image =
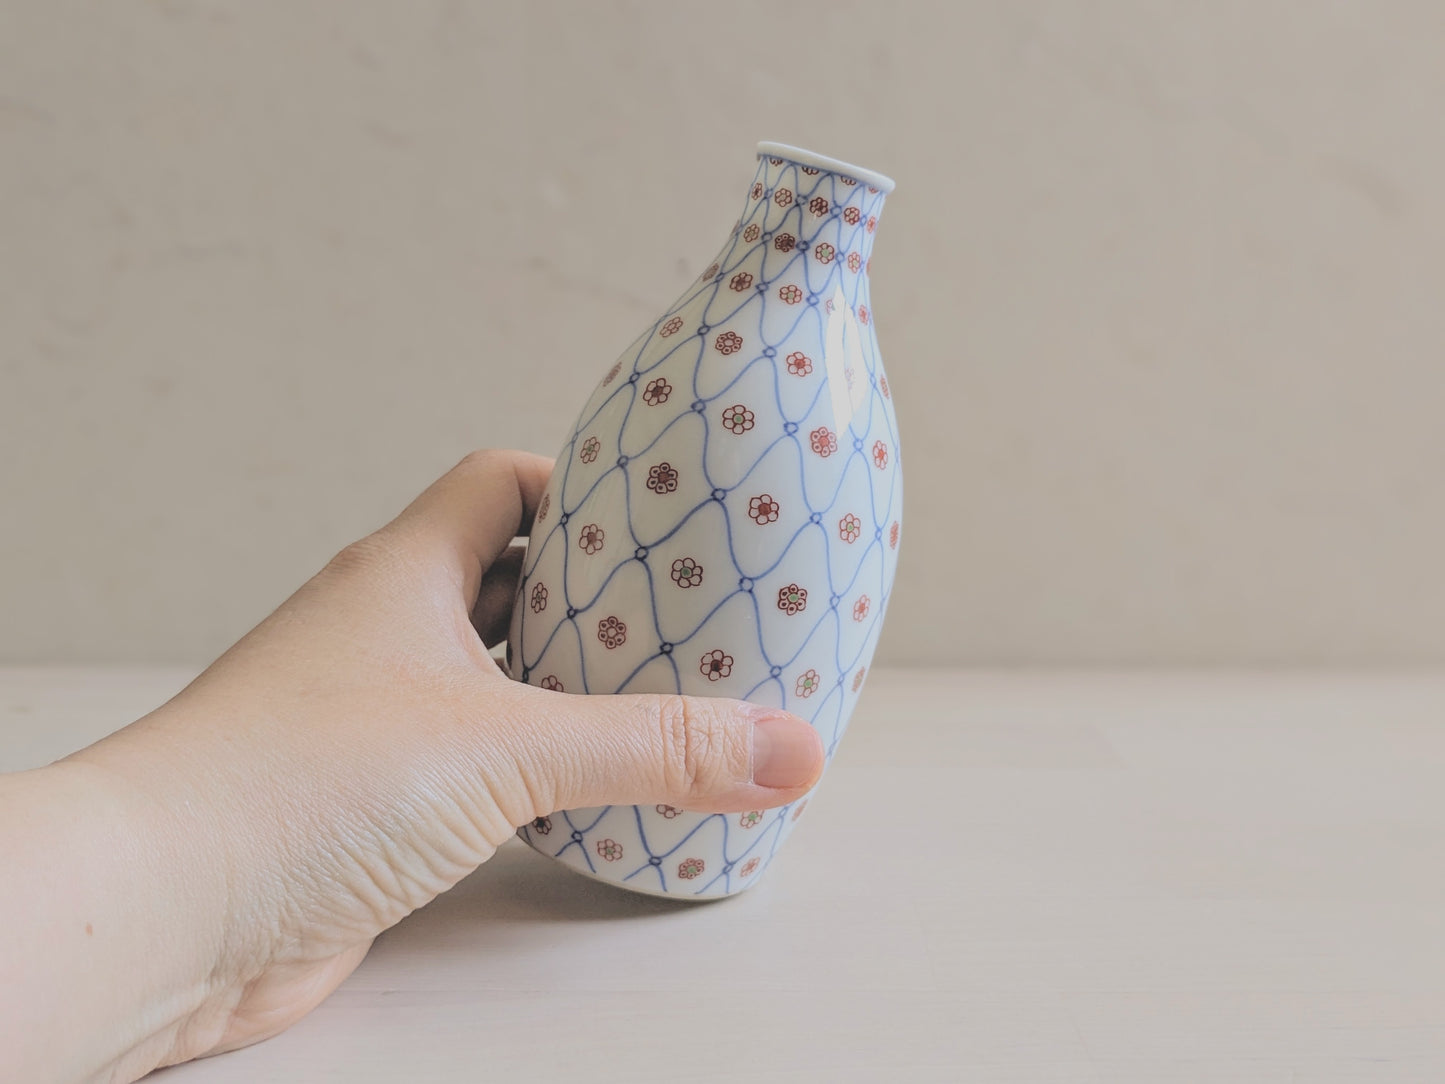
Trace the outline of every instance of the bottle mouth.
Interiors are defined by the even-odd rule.
[[[760,142],[757,146],[758,157],[771,157],[780,158],[801,165],[814,167],[825,171],[849,176],[886,194],[892,191],[895,186],[894,181],[886,175],[839,160],[821,155],[790,145],[771,142]]]

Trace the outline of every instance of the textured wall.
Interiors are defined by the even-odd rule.
[[[1445,659],[1445,303],[1445,154],[1436,107],[1445,95],[1445,6],[1415,2],[897,2],[502,2],[0,0],[0,660],[202,660],[238,636],[340,545],[380,523],[470,447],[500,444],[552,452],[584,392],[620,350],[704,265],[738,212],[759,137],[794,142],[892,173],[900,184],[877,236],[874,297],[907,449],[910,505],[903,567],[881,657],[888,661],[1412,661]]]

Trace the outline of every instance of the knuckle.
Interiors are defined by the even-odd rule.
[[[685,696],[666,696],[660,701],[658,716],[667,788],[675,795],[705,794],[730,783],[735,768],[736,752],[728,727],[711,711],[701,709]]]

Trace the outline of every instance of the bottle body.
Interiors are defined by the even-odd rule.
[[[536,517],[514,612],[508,651],[514,678],[567,693],[668,692],[733,697],[784,708],[813,722],[831,758],[861,691],[890,595],[899,544],[902,492],[896,419],[873,328],[867,263],[888,180],[792,149],[764,144],[743,215],[716,261],[616,362],[590,397],[561,452]],[[802,811],[806,798],[784,809],[705,815],[663,806],[565,810],[521,828],[524,841],[576,869],[637,891],[694,898],[732,894],[757,882]]]

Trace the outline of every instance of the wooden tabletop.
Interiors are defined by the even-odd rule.
[[[325,1004],[287,1034],[253,1048],[156,1074],[164,1084],[482,1081],[783,1081],[1272,1082],[1445,1081],[1445,674],[967,672],[880,670],[871,680],[837,759],[780,859],[757,889],[718,904],[684,905],[624,893],[578,877],[514,842],[451,892],[381,936],[366,962]],[[40,765],[129,721],[177,690],[190,674],[174,669],[0,669],[0,770]]]

